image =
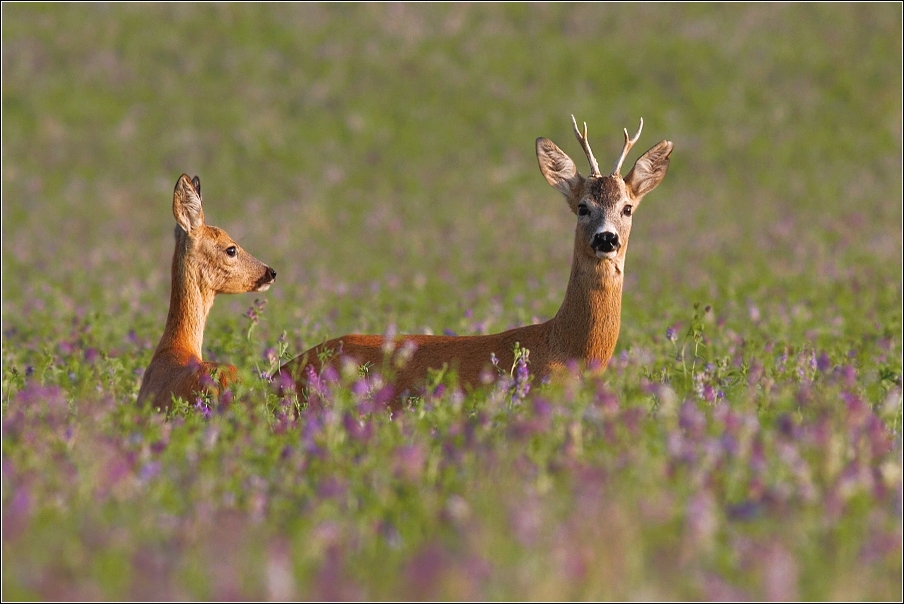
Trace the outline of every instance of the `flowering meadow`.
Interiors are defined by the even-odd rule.
[[[831,5],[40,5],[2,4],[2,596],[4,600],[447,600],[900,600],[902,596],[902,10],[899,4]],[[528,350],[483,388],[466,392],[440,371],[396,413],[388,413],[390,366],[323,372],[301,396],[271,383],[279,364],[323,340],[348,333],[488,334],[549,319],[564,297],[572,257],[575,217],[538,171],[533,141],[548,136],[587,171],[570,115],[587,122],[594,153],[606,167],[642,115],[645,131],[625,166],[662,138],[675,142],[669,175],[637,210],[628,251],[619,343],[606,371],[575,369],[551,383],[533,382]],[[220,397],[178,402],[168,415],[137,407],[137,389],[166,321],[173,245],[172,188],[183,171],[203,181],[205,217],[279,274],[269,292],[218,297],[205,332],[205,358],[237,365],[241,381]]]

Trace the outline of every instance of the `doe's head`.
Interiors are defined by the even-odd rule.
[[[576,232],[576,252],[599,261],[614,261],[621,271],[631,228],[633,214],[643,197],[659,185],[667,173],[673,142],[663,140],[644,153],[625,177],[620,176],[620,170],[628,152],[638,139],[643,125],[643,119],[633,140],[625,129],[625,144],[611,174],[603,176],[587,140],[587,127],[581,132],[572,116],[576,136],[587,156],[591,169],[587,179],[580,175],[573,161],[551,141],[542,137],[536,140],[536,149],[540,170],[548,182],[564,196],[570,208],[578,217]]]
[[[173,269],[182,273],[189,279],[195,282],[205,291],[216,293],[232,293],[259,292],[267,290],[275,279],[277,272],[244,250],[223,230],[205,223],[199,178],[183,174],[176,183],[173,199],[173,213],[177,223],[175,230],[176,252],[174,256]]]

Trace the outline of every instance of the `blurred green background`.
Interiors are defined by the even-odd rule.
[[[202,177],[207,222],[223,227],[250,252],[277,269],[279,281],[267,296],[266,329],[290,332],[294,349],[349,331],[382,331],[393,321],[401,332],[497,330],[554,314],[563,295],[571,257],[574,218],[535,167],[534,138],[550,137],[588,171],[568,117],[588,122],[591,143],[601,164],[609,165],[621,148],[621,129],[645,120],[643,136],[627,164],[663,137],[676,143],[670,175],[637,214],[628,261],[621,349],[704,299],[745,329],[771,331],[794,323],[794,308],[845,324],[823,335],[837,337],[847,324],[900,322],[902,229],[901,176],[901,10],[899,5],[232,5],[3,5],[3,321],[20,329],[34,329],[44,318],[95,311],[123,320],[110,327],[156,341],[167,309],[172,238],[171,190],[182,171]],[[222,299],[212,313],[208,341],[223,320],[250,305],[249,295]]]
[[[901,586],[902,115],[902,9],[900,4],[312,4],[2,4],[3,596],[12,599],[527,599],[895,600]],[[552,317],[563,297],[571,263],[575,217],[538,172],[533,141],[552,138],[587,173],[587,163],[572,133],[570,114],[587,123],[593,151],[605,171],[621,150],[623,129],[645,128],[626,165],[663,138],[675,142],[669,174],[635,214],[627,261],[621,333],[615,360],[601,377],[541,390],[517,404],[500,390],[462,402],[449,392],[390,421],[385,413],[359,414],[347,396],[291,425],[253,371],[267,368],[284,330],[290,354],[348,332],[487,333]],[[173,245],[172,189],[181,173],[201,176],[206,218],[279,273],[268,293],[221,297],[208,320],[204,355],[239,365],[244,381],[231,408],[208,417],[192,408],[168,420],[131,406],[167,315]],[[267,302],[259,326],[242,316],[258,299]]]

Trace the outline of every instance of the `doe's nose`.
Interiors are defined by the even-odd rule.
[[[621,246],[618,234],[610,231],[596,232],[591,241],[591,246],[595,252],[610,253],[618,250]]]
[[[267,280],[272,281],[274,281],[276,277],[276,271],[272,268],[268,266],[267,268],[266,275]]]

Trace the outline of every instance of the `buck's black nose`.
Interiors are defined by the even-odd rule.
[[[591,242],[591,246],[595,252],[610,253],[618,250],[621,246],[619,239],[618,234],[610,231],[605,231],[594,234]]]
[[[274,281],[276,277],[276,271],[270,267],[267,267],[266,276],[268,281]]]

